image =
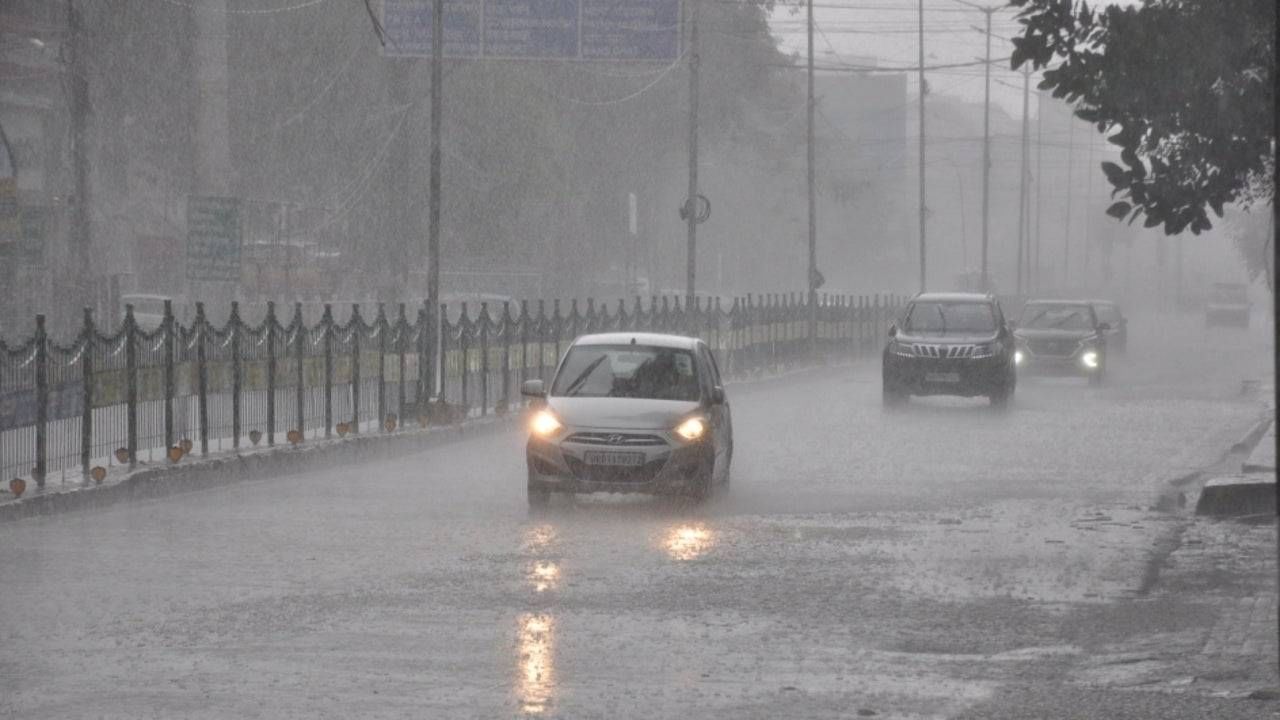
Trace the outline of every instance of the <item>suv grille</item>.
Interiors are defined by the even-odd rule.
[[[947,359],[955,359],[968,358],[974,355],[977,346],[972,344],[966,345],[945,345],[917,343],[912,346],[916,356],[921,357]]]
[[[649,434],[595,432],[580,432],[569,436],[564,442],[568,442],[589,445],[624,447],[646,447],[663,446],[667,444],[661,437]]]

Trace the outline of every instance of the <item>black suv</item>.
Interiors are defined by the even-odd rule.
[[[967,397],[988,396],[993,407],[1006,408],[1016,388],[1015,347],[1001,308],[994,296],[974,293],[925,293],[913,298],[902,315],[889,329],[889,339],[883,354],[883,399],[886,407],[898,406],[911,395],[954,395]]]

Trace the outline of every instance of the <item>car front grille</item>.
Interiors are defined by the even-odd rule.
[[[1079,344],[1076,340],[1037,339],[1032,339],[1027,342],[1028,347],[1032,353],[1037,355],[1067,357],[1073,355]]]
[[[650,447],[663,446],[667,444],[665,440],[657,435],[647,434],[599,432],[579,432],[569,436],[564,442],[600,446],[627,447]]]
[[[960,359],[972,357],[977,349],[977,345],[947,345],[920,343],[916,343],[912,346],[916,356],[920,357],[944,359]]]
[[[575,477],[581,480],[593,482],[634,483],[644,483],[653,480],[664,467],[669,458],[661,458],[637,467],[631,467],[600,465],[588,465],[575,457],[567,456],[565,461]]]

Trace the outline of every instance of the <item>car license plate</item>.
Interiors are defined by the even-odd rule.
[[[585,464],[593,465],[636,467],[644,464],[644,453],[627,452],[593,451],[585,452]]]
[[[958,383],[960,380],[960,375],[956,372],[951,372],[949,373],[927,373],[925,377],[926,382],[941,383]]]

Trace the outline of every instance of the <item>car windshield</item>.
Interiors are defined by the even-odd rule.
[[[1020,326],[1024,328],[1037,329],[1080,330],[1093,330],[1093,320],[1089,308],[1083,305],[1067,304],[1029,304],[1024,309]]]
[[[571,348],[553,384],[551,395],[567,397],[618,397],[688,401],[697,401],[700,396],[696,366],[692,352],[675,348],[634,345],[581,345]]]
[[[995,331],[996,327],[995,317],[991,305],[984,302],[943,302],[928,301],[914,303],[904,321],[903,330],[907,332],[954,333],[990,333]]]
[[[1120,319],[1120,314],[1118,309],[1114,305],[1100,304],[1094,306],[1095,313],[1099,321],[1109,323],[1113,326],[1117,325]]]

